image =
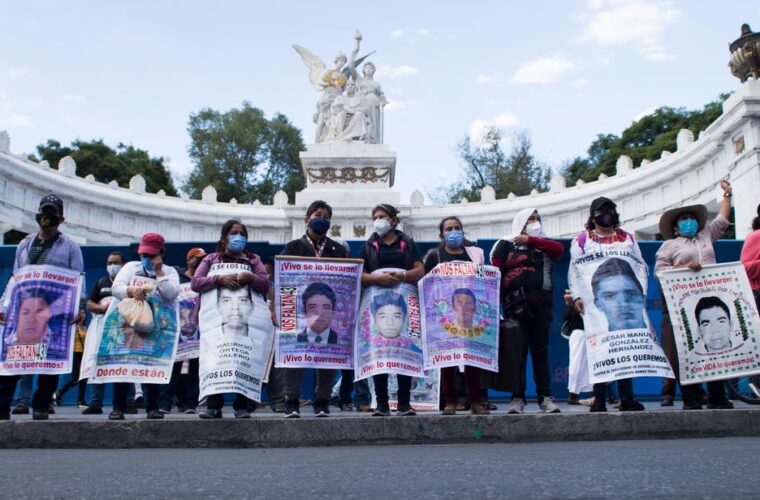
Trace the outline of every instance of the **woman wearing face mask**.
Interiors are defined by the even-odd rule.
[[[586,230],[579,234],[571,243],[571,267],[568,274],[568,285],[575,309],[579,314],[584,315],[584,304],[578,293],[578,288],[575,282],[575,274],[572,263],[585,254],[591,254],[610,248],[618,248],[624,251],[631,252],[643,261],[640,249],[633,235],[619,227],[620,221],[615,202],[605,197],[599,197],[592,201],[590,208],[590,215],[586,225]],[[644,411],[644,406],[634,399],[632,378],[617,380],[618,391],[621,399],[619,411]],[[606,412],[607,383],[593,384],[594,400],[590,412]]]
[[[660,231],[665,241],[656,254],[655,274],[659,277],[661,272],[671,269],[687,268],[697,272],[705,265],[716,264],[713,243],[722,236],[730,224],[728,218],[730,214],[732,190],[731,185],[723,179],[720,184],[723,191],[723,197],[717,218],[708,222],[706,206],[700,205],[674,208],[665,212],[661,217],[659,224]],[[664,307],[661,327],[663,349],[677,377],[678,377],[678,358],[672,325],[667,307]],[[707,406],[710,409],[730,409],[734,406],[726,397],[723,381],[707,382],[708,393]],[[697,384],[681,385],[684,409],[695,410],[702,409],[702,384]],[[663,384],[661,405],[666,406],[673,405],[677,380],[664,379]]]
[[[217,251],[209,254],[202,260],[192,277],[191,287],[196,293],[201,294],[217,288],[226,288],[232,290],[237,290],[245,286],[249,286],[251,290],[266,296],[269,286],[269,279],[266,269],[257,255],[245,250],[248,234],[246,227],[239,219],[230,219],[222,226],[220,238],[217,244]],[[222,418],[222,409],[224,405],[224,394],[214,394],[207,397],[207,410],[198,414],[201,419],[215,419]],[[241,272],[237,274],[208,276],[211,266],[220,263],[236,263],[250,266],[251,272]],[[233,403],[234,414],[235,418],[250,418],[249,399],[238,393]]]
[[[390,204],[380,204],[372,210],[374,232],[360,250],[359,257],[365,261],[361,282],[363,287],[373,286],[392,287],[401,282],[415,284],[424,275],[425,271],[419,249],[413,239],[396,228],[399,223],[398,210]],[[377,403],[377,407],[372,416],[389,416],[388,374],[373,375]],[[410,404],[410,393],[412,378],[404,375],[397,375],[398,385],[398,415],[410,416],[416,414]],[[402,271],[390,271],[371,275],[376,269],[395,268]]]
[[[458,261],[472,262],[479,265],[484,265],[484,255],[483,250],[466,240],[464,236],[462,223],[458,217],[451,216],[443,219],[439,225],[439,238],[441,242],[438,247],[429,251],[425,257],[424,262],[425,273],[429,273],[438,263]],[[481,369],[476,367],[467,365],[465,369],[466,389],[472,415],[490,414],[488,407],[481,404]],[[455,379],[458,368],[454,367],[441,368],[441,383],[445,404],[443,415],[455,415],[457,408],[457,397],[455,385]]]
[[[491,263],[500,269],[502,278],[502,294],[505,316],[512,317],[519,322],[524,336],[523,349],[523,371],[529,350],[532,358],[533,373],[540,410],[545,413],[560,413],[560,408],[555,404],[552,396],[548,346],[549,342],[549,330],[552,320],[552,294],[551,271],[553,263],[562,256],[564,249],[561,243],[545,237],[541,224],[541,217],[535,208],[526,208],[517,213],[512,223],[512,234],[498,241],[491,252]],[[520,388],[513,395],[509,411],[510,415],[523,413],[526,402],[525,396],[526,378],[524,371],[520,379]]]
[[[135,277],[146,277],[155,279],[157,289],[150,294],[158,294],[163,302],[168,303],[176,302],[179,292],[179,279],[177,271],[173,267],[163,264],[163,258],[165,247],[164,237],[157,233],[146,233],[141,237],[137,252],[141,260],[129,262],[122,267],[113,279],[112,296],[120,300],[131,298],[138,300],[144,300],[149,296],[143,288],[129,285]],[[108,415],[108,420],[123,420],[126,409],[130,382],[120,382],[113,385],[113,411]],[[147,419],[160,419],[164,418],[158,407],[158,400],[160,392],[160,384],[144,384]]]

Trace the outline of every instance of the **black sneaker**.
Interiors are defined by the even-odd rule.
[[[371,415],[374,416],[387,417],[391,415],[390,408],[388,402],[378,402],[377,407]]]
[[[238,409],[234,410],[234,417],[237,419],[250,419],[251,417],[251,412],[246,409]]]
[[[28,414],[30,413],[29,407],[24,405],[20,404],[13,408],[13,409],[11,413],[15,415]]]
[[[32,415],[33,420],[48,420],[49,418],[49,412],[42,410],[33,410]]]
[[[300,418],[300,405],[298,399],[287,399],[285,403],[284,418]]]
[[[147,419],[163,419],[165,418],[164,413],[157,409],[155,409],[147,412]]]
[[[348,402],[349,403],[343,403],[339,404],[339,409],[343,412],[351,412],[353,411],[353,407],[352,403]]]
[[[324,399],[320,398],[316,398],[314,405],[314,412],[317,417],[328,417],[330,413],[329,406],[329,400]]]
[[[596,398],[595,397],[594,401],[589,410],[591,412],[607,412],[607,408],[604,400]]]
[[[661,399],[660,406],[665,407],[670,407],[674,405],[674,397],[669,395],[663,395]]]
[[[82,414],[87,415],[98,415],[103,414],[103,411],[101,407],[91,406],[89,406],[82,410]]]
[[[637,401],[633,399],[628,399],[626,400],[622,400],[619,407],[619,411],[623,412],[624,411],[641,411],[645,410],[644,405]]]
[[[416,411],[412,408],[410,404],[406,403],[408,404],[399,404],[396,410],[396,415],[401,416],[416,416]]]
[[[721,399],[717,400],[712,400],[708,398],[707,406],[706,404],[707,409],[733,409],[734,405],[726,398]]]
[[[124,420],[125,418],[124,413],[120,410],[113,410],[108,416],[108,420],[111,421],[115,421]]]
[[[198,414],[199,418],[204,419],[221,419],[222,417],[222,411],[218,409],[208,409],[204,411],[203,411]]]

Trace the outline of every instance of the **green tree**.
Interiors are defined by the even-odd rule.
[[[192,197],[200,197],[202,190],[209,185],[215,186],[219,201],[228,201],[233,198],[242,203],[250,203],[257,199],[264,203],[272,203],[275,193],[282,188],[292,200],[296,191],[305,188],[305,180],[299,161],[299,152],[305,149],[300,131],[283,114],[275,114],[271,120],[267,119],[262,111],[245,101],[240,109],[235,108],[223,113],[206,107],[190,116],[188,126],[191,142],[189,153],[195,162],[195,166],[182,187]]]
[[[552,169],[535,158],[532,152],[532,142],[526,132],[515,132],[510,151],[505,151],[501,144],[506,134],[501,128],[491,127],[486,130],[481,142],[476,142],[466,135],[457,146],[457,152],[465,171],[461,178],[451,186],[431,195],[434,198],[456,202],[463,198],[474,201],[480,199],[480,190],[487,185],[494,188],[497,198],[505,198],[510,193],[521,195],[529,194],[532,189],[547,190]]]
[[[76,140],[72,142],[70,146],[62,146],[58,140],[49,139],[46,143],[37,146],[37,156],[29,157],[35,161],[46,160],[54,167],[64,156],[71,156],[77,164],[76,174],[81,177],[92,174],[97,181],[106,183],[115,180],[121,187],[127,187],[131,178],[137,174],[141,174],[145,179],[147,192],[156,192],[162,188],[168,195],[174,196],[177,194],[170,172],[163,162],[163,158],[152,158],[147,151],[120,143],[114,149],[104,143],[102,139],[89,141]]]
[[[622,155],[629,156],[637,168],[644,159],[652,161],[658,159],[663,151],[675,151],[678,132],[685,128],[697,133],[704,130],[719,117],[722,111],[722,103],[730,94],[721,94],[718,100],[709,103],[699,110],[687,110],[683,108],[662,107],[634,122],[619,136],[612,134],[599,134],[589,147],[586,157],[578,157],[568,162],[562,170],[568,186],[575,185],[579,179],[589,182],[597,179],[601,173],[613,176],[617,159]]]

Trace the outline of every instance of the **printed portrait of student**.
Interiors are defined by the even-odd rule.
[[[592,277],[591,284],[593,293],[595,298],[594,303],[604,314],[608,324],[609,331],[614,331],[630,329],[641,329],[647,327],[644,315],[646,300],[642,287],[628,261],[616,258],[610,258],[597,268]]]
[[[403,296],[392,291],[382,291],[374,296],[371,305],[371,312],[375,327],[380,337],[390,340],[398,339],[406,322],[407,316],[407,305]]]
[[[155,279],[157,289],[151,293],[166,304],[175,304],[179,293],[179,279],[177,271],[173,267],[164,264],[165,242],[163,236],[157,233],[145,233],[141,238],[137,250],[139,260],[126,263],[113,280],[112,296],[120,300],[130,298],[140,301],[146,301],[148,295],[142,287],[129,285],[135,277],[145,277]],[[123,336],[116,339],[116,353],[121,348],[140,351],[152,352],[155,339],[147,340],[147,334],[125,325],[122,330]],[[108,420],[123,420],[127,407],[127,401],[131,383],[123,382],[113,384],[113,411],[108,415]],[[161,419],[165,416],[159,411],[158,402],[162,384],[146,383],[143,387],[146,403],[147,419]],[[101,353],[107,340],[104,336],[101,346]]]
[[[704,345],[706,351],[712,353],[721,351],[732,347],[731,338],[734,332],[731,314],[728,305],[718,297],[714,296],[701,298],[697,303],[694,313],[696,319],[700,337]]]
[[[24,344],[42,344],[49,345],[50,341],[55,338],[55,334],[49,326],[53,315],[51,306],[59,297],[57,293],[51,290],[45,290],[36,288],[23,291],[20,295],[16,329],[10,329],[6,334],[5,343],[9,345]],[[65,351],[65,346],[60,346],[59,350]]]
[[[483,250],[476,246],[464,237],[464,228],[460,219],[455,216],[447,216],[439,222],[439,245],[427,253],[424,260],[424,269],[427,274],[431,271],[440,263],[459,261],[471,262],[483,266],[485,259]],[[486,401],[487,389],[484,388],[483,371],[476,367],[467,365],[464,372],[465,386],[465,391],[472,414],[490,414]],[[470,290],[458,289],[452,293],[452,305],[457,317],[456,326],[463,328],[471,327],[476,303],[474,294]],[[441,368],[441,391],[443,395],[445,404],[443,415],[456,415],[458,404],[457,384],[456,379],[458,371],[457,367]]]
[[[259,256],[245,249],[248,238],[247,227],[238,219],[230,219],[223,224],[216,251],[204,257],[192,277],[191,286],[193,291],[200,294],[217,289],[217,299],[223,323],[222,327],[224,335],[248,335],[247,319],[252,311],[253,305],[249,294],[254,292],[266,296],[269,288],[269,278]],[[207,410],[198,414],[201,419],[217,419],[223,417],[224,393],[207,396]],[[250,266],[250,271],[244,271],[236,274],[208,276],[211,266],[222,263],[235,263]],[[249,399],[237,392],[233,405],[235,418],[251,418],[250,410],[256,405],[249,405]]]
[[[694,205],[674,208],[663,213],[659,222],[659,230],[665,241],[656,253],[655,274],[659,277],[662,272],[672,269],[689,269],[697,273],[703,266],[717,263],[713,242],[721,238],[730,225],[729,218],[731,210],[732,186],[723,179],[720,183],[723,195],[717,216],[709,221],[707,209],[704,205]],[[679,362],[673,328],[667,307],[663,307],[663,311],[661,326],[663,350],[672,367],[677,379],[663,379],[661,406],[672,406],[675,397],[676,387],[679,382]],[[724,383],[721,381],[707,382],[707,408],[712,409],[731,409],[734,405],[727,399]],[[702,384],[680,385],[684,409],[697,410],[702,409],[704,402],[704,393]]]
[[[571,263],[568,275],[568,286],[574,308],[583,317],[585,313],[585,305],[583,300],[579,295],[579,285],[576,281],[576,274],[575,263],[584,255],[590,255],[603,252],[610,249],[618,249],[632,254],[643,261],[640,249],[632,234],[620,228],[620,218],[615,202],[605,197],[600,197],[593,200],[591,204],[585,230],[573,239],[571,246]],[[633,382],[631,378],[617,380],[617,386],[621,398],[619,411],[644,411],[644,406],[634,399]],[[594,396],[593,403],[590,408],[590,412],[607,412],[606,399],[608,391],[607,383],[598,383],[593,385]],[[585,342],[579,344],[585,346]]]
[[[307,326],[304,330],[297,335],[297,342],[305,342],[317,344],[337,344],[338,340],[338,333],[331,328],[331,322],[335,311],[336,295],[332,288],[326,284],[317,282],[307,286],[302,295],[302,303]]]
[[[64,223],[64,203],[58,196],[52,194],[43,197],[40,201],[38,211],[35,218],[40,229],[25,237],[17,246],[12,270],[14,274],[23,267],[29,265],[47,265],[79,272],[83,272],[83,261],[81,249],[73,240],[59,230],[60,225]],[[32,398],[33,419],[46,420],[52,408],[51,404],[59,379],[58,375],[39,374],[37,378],[37,389]],[[8,420],[10,416],[10,405],[20,376],[0,376],[0,420]],[[22,333],[22,337],[29,335],[33,338],[43,338],[47,332],[47,326],[38,321],[29,322],[29,333]],[[14,410],[14,414],[29,413],[28,407],[19,403]],[[12,286],[12,279],[6,288],[0,303],[6,303],[7,294]],[[39,299],[28,303],[45,311]],[[25,375],[28,386],[31,392],[31,375]],[[6,323],[5,314],[0,311],[0,323]],[[80,316],[84,315],[83,307],[80,311]],[[76,322],[79,318],[73,318],[72,323]]]
[[[327,236],[332,216],[332,208],[325,201],[317,200],[310,204],[306,211],[304,222],[306,229],[305,234],[300,238],[291,241],[286,244],[280,255],[307,257],[326,258],[347,258],[348,254],[342,245]],[[285,418],[300,418],[300,404],[299,400],[303,378],[306,368],[285,368]],[[315,389],[314,412],[317,417],[327,417],[330,413],[329,407],[332,387],[335,377],[336,371],[332,369],[315,369],[316,384]]]
[[[393,287],[402,282],[416,284],[425,272],[419,249],[413,239],[397,228],[400,222],[398,209],[388,204],[380,204],[371,210],[374,232],[360,250],[358,257],[365,261],[361,282],[362,286]],[[372,416],[389,416],[388,374],[373,375],[377,406]],[[412,378],[405,375],[397,374],[398,386],[398,406],[396,411],[398,415],[412,416],[416,414],[410,403],[410,390]],[[372,274],[376,269],[393,268],[400,270],[389,271],[378,274]]]

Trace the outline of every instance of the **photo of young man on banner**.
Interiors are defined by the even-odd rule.
[[[664,295],[672,321],[678,355],[680,379],[684,385],[732,378],[760,373],[760,319],[744,266],[738,262],[702,266],[701,270],[677,269],[661,272],[660,277]]]
[[[437,265],[418,283],[422,313],[424,364],[426,369],[468,365],[496,372],[498,368],[498,357],[499,293],[501,274],[497,267],[476,265],[470,262],[445,262]]]
[[[0,325],[0,374],[5,375],[44,373],[49,374],[69,373],[72,369],[74,334],[76,327],[74,323],[78,316],[83,277],[80,273],[46,265],[30,265],[17,270],[9,289],[4,310],[6,321]]]
[[[255,401],[261,401],[261,388],[272,351],[274,338],[274,329],[265,297],[245,285],[237,289],[218,287],[201,294],[199,319],[200,331],[200,358],[199,363],[200,397],[216,394],[237,393]],[[251,265],[238,263],[214,263],[206,276],[212,277],[251,272]]]
[[[661,348],[656,341],[656,334],[646,313],[646,298],[648,269],[645,262],[632,252],[613,248],[599,252],[581,255],[571,266],[574,282],[585,305],[583,320],[586,334],[590,383],[594,384],[640,376],[672,377],[673,373]]]
[[[357,315],[360,280],[363,263],[355,259],[338,259],[277,256],[275,260],[275,308],[278,324],[276,339],[276,366],[294,368],[344,368],[349,369],[353,367],[353,336]]]
[[[440,406],[440,370],[425,370],[422,377],[413,377],[411,382],[410,393],[410,404],[415,411],[438,411]],[[389,406],[391,410],[396,410],[399,404],[398,395],[398,380],[396,375],[390,374],[388,380]],[[370,390],[373,395],[372,400],[372,406],[376,408],[377,404],[372,378],[369,378],[369,384]]]
[[[373,286],[365,288],[362,294],[359,310],[359,320],[356,328],[355,363],[355,379],[360,380],[374,375],[386,373],[391,374],[395,373],[417,377],[423,376],[423,346],[421,313],[417,286],[406,283],[399,283],[393,287],[379,287]],[[399,270],[382,268],[371,273],[376,274]]]
[[[199,295],[191,289],[191,283],[180,284],[179,305],[180,333],[175,361],[181,361],[198,358],[200,347],[200,331],[197,322],[196,313],[198,309]]]

